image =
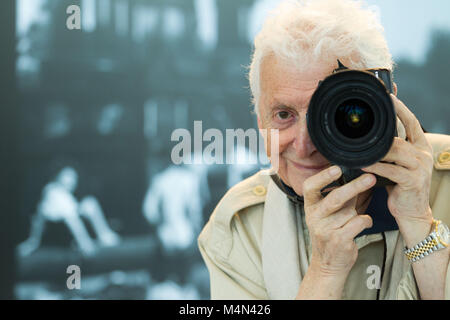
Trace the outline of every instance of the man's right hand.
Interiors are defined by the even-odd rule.
[[[311,263],[300,287],[298,299],[307,298],[320,299],[329,298],[340,299],[346,279],[357,258],[358,252],[354,239],[363,230],[372,226],[372,218],[367,215],[358,215],[356,208],[357,197],[374,186],[376,182],[375,176],[371,174],[365,174],[350,182],[333,190],[324,198],[320,191],[341,176],[342,172],[338,166],[333,166],[307,179],[303,184],[304,207],[306,222],[310,235],[312,250]]]

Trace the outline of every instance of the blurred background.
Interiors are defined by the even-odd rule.
[[[192,132],[194,121],[201,120],[203,132],[209,128],[221,129],[256,128],[246,74],[252,49],[252,40],[267,13],[278,1],[268,0],[8,0],[1,3],[0,90],[0,136],[1,248],[0,297],[10,299],[209,299],[209,275],[196,246],[196,238],[217,203],[229,187],[259,170],[259,165],[174,165],[169,157],[176,142],[170,140],[174,129],[184,128]],[[377,1],[367,1],[378,11],[397,64],[394,76],[399,88],[399,96],[416,115],[429,132],[450,133],[450,62],[450,2],[443,0],[421,1],[417,0]],[[69,15],[66,11],[70,5],[80,6],[81,29],[69,30],[66,25]],[[67,267],[77,265],[81,272],[81,289],[69,289]]]

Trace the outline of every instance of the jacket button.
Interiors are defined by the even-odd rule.
[[[266,193],[266,188],[263,186],[261,185],[259,185],[253,188],[253,193],[258,196],[264,196]]]
[[[438,160],[439,164],[443,164],[450,163],[450,152],[442,152],[439,157]]]

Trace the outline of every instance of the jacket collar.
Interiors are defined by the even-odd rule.
[[[295,204],[287,198],[285,193],[280,190],[273,180],[269,180],[267,191],[263,217],[261,253],[262,259],[263,275],[267,293],[270,299],[280,299],[287,300],[294,299],[297,293],[302,277],[300,265],[300,261],[296,215],[295,210]]]

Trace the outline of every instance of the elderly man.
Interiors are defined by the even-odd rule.
[[[450,299],[449,248],[442,244],[412,263],[406,249],[422,248],[430,240],[429,236],[439,225],[441,237],[449,237],[444,225],[450,223],[450,136],[424,134],[417,119],[397,97],[396,85],[391,96],[398,118],[399,134],[383,161],[362,170],[367,173],[323,196],[321,190],[342,175],[341,169],[321,155],[311,141],[306,124],[306,114],[310,100],[319,83],[336,69],[338,59],[349,68],[359,70],[378,68],[392,70],[393,62],[376,15],[351,0],[319,0],[285,3],[267,20],[255,41],[255,49],[250,71],[250,82],[260,129],[279,129],[279,140],[267,142],[279,144],[279,154],[268,154],[271,160],[278,159],[278,174],[270,176],[261,172],[230,189],[218,205],[199,237],[199,247],[210,273],[212,299]],[[396,184],[375,189],[376,175],[389,178]]]

